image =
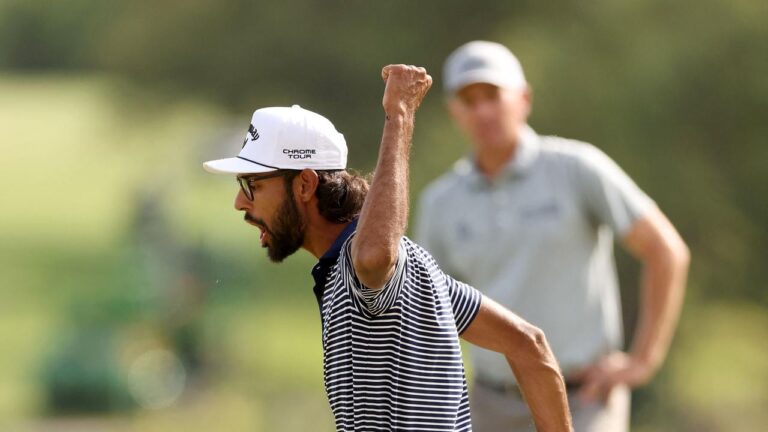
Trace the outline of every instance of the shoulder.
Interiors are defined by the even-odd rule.
[[[555,136],[540,136],[540,155],[542,160],[546,163],[550,163],[568,167],[578,170],[589,170],[598,169],[608,164],[614,163],[609,156],[593,144],[587,142]]]
[[[407,275],[407,279],[416,284],[422,287],[442,287],[446,285],[445,275],[435,259],[428,251],[418,244],[404,235],[401,239],[401,251],[405,252]]]
[[[594,145],[583,141],[555,136],[540,136],[540,151],[542,156],[546,158],[556,159],[560,159],[564,161],[576,161],[584,158],[595,152],[601,152]]]
[[[423,260],[428,253],[420,246],[415,242],[406,236],[402,236],[400,242],[400,246],[401,250],[405,252],[408,258],[411,259]]]
[[[433,267],[437,267],[436,261],[428,251],[418,244],[406,236],[402,236],[400,241],[401,251],[405,252],[406,256],[410,263],[418,266]]]
[[[427,185],[422,192],[421,197],[421,203],[422,207],[445,203],[455,197],[457,191],[465,185],[468,177],[472,171],[471,163],[468,159],[464,158],[454,163],[453,167],[445,173]]]
[[[400,239],[398,252],[400,255],[399,259],[404,259],[410,264],[426,263],[434,260],[426,250],[407,236],[402,236]],[[342,247],[340,257],[351,255],[351,243],[352,239],[356,233],[353,233],[350,237],[346,239]],[[340,258],[337,262],[343,261]]]

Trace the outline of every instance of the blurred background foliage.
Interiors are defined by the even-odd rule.
[[[437,81],[419,113],[412,160],[412,197],[468,149],[444,111],[439,78],[443,59],[458,45],[472,39],[496,40],[509,46],[521,59],[535,94],[532,125],[537,131],[592,142],[607,152],[660,204],[690,244],[694,256],[685,311],[669,360],[655,381],[634,394],[633,431],[768,431],[768,289],[768,78],[768,2],[754,0],[538,2],[528,1],[356,1],[134,0],[0,0],[0,123],[2,151],[0,233],[0,430],[187,430],[333,430],[322,386],[319,324],[309,271],[314,259],[301,252],[279,267],[266,261],[256,236],[230,207],[236,188],[232,180],[204,175],[199,162],[236,151],[255,107],[297,104],[327,115],[348,138],[351,166],[366,171],[373,169],[382,125],[380,67],[392,61],[424,65]],[[619,254],[628,335],[635,323],[637,267],[627,256]]]

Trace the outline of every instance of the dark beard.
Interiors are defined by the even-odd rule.
[[[267,248],[268,256],[271,261],[278,263],[294,253],[303,245],[305,235],[303,222],[297,208],[291,188],[287,187],[287,196],[279,208],[273,225],[273,229],[269,231],[271,238]]]

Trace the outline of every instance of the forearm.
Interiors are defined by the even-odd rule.
[[[394,270],[400,239],[405,231],[408,215],[408,161],[414,124],[414,115],[424,96],[432,84],[432,79],[423,68],[401,65],[390,65],[382,68],[382,78],[386,84],[382,103],[386,117],[379,152],[379,156],[373,180],[361,212],[356,234],[352,241],[352,261],[358,279],[367,287],[377,289],[384,286]]]
[[[408,163],[413,127],[413,113],[398,112],[391,114],[387,113],[380,147],[378,160],[371,186],[362,209],[356,236],[358,258],[361,262],[373,267],[394,263],[397,257],[397,251],[400,239],[405,232],[408,215]]]
[[[653,255],[644,260],[641,279],[639,314],[638,322],[630,352],[631,356],[647,365],[654,372],[664,361],[676,327],[682,306],[684,296],[689,260],[687,248],[683,245],[675,247],[668,247],[662,252]]]
[[[571,425],[567,397],[564,382],[558,365],[542,331],[487,297],[483,297],[480,310],[474,320],[462,335],[465,340],[478,346],[501,353],[505,356],[515,376],[533,416],[538,431],[571,431]]]
[[[542,333],[541,337],[534,340],[528,349],[521,352],[509,353],[505,355],[508,362],[514,373],[525,400],[531,411],[537,431],[571,431],[570,415],[568,409],[567,395],[563,379],[558,365]]]

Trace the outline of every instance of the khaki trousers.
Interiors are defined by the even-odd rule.
[[[475,381],[470,394],[470,403],[473,432],[536,432],[529,409],[516,391],[504,391],[489,388]],[[576,392],[569,391],[568,398],[575,432],[627,432],[629,428],[630,400],[630,391],[626,386],[615,387],[605,403],[598,402],[587,404],[581,403],[575,396]]]

